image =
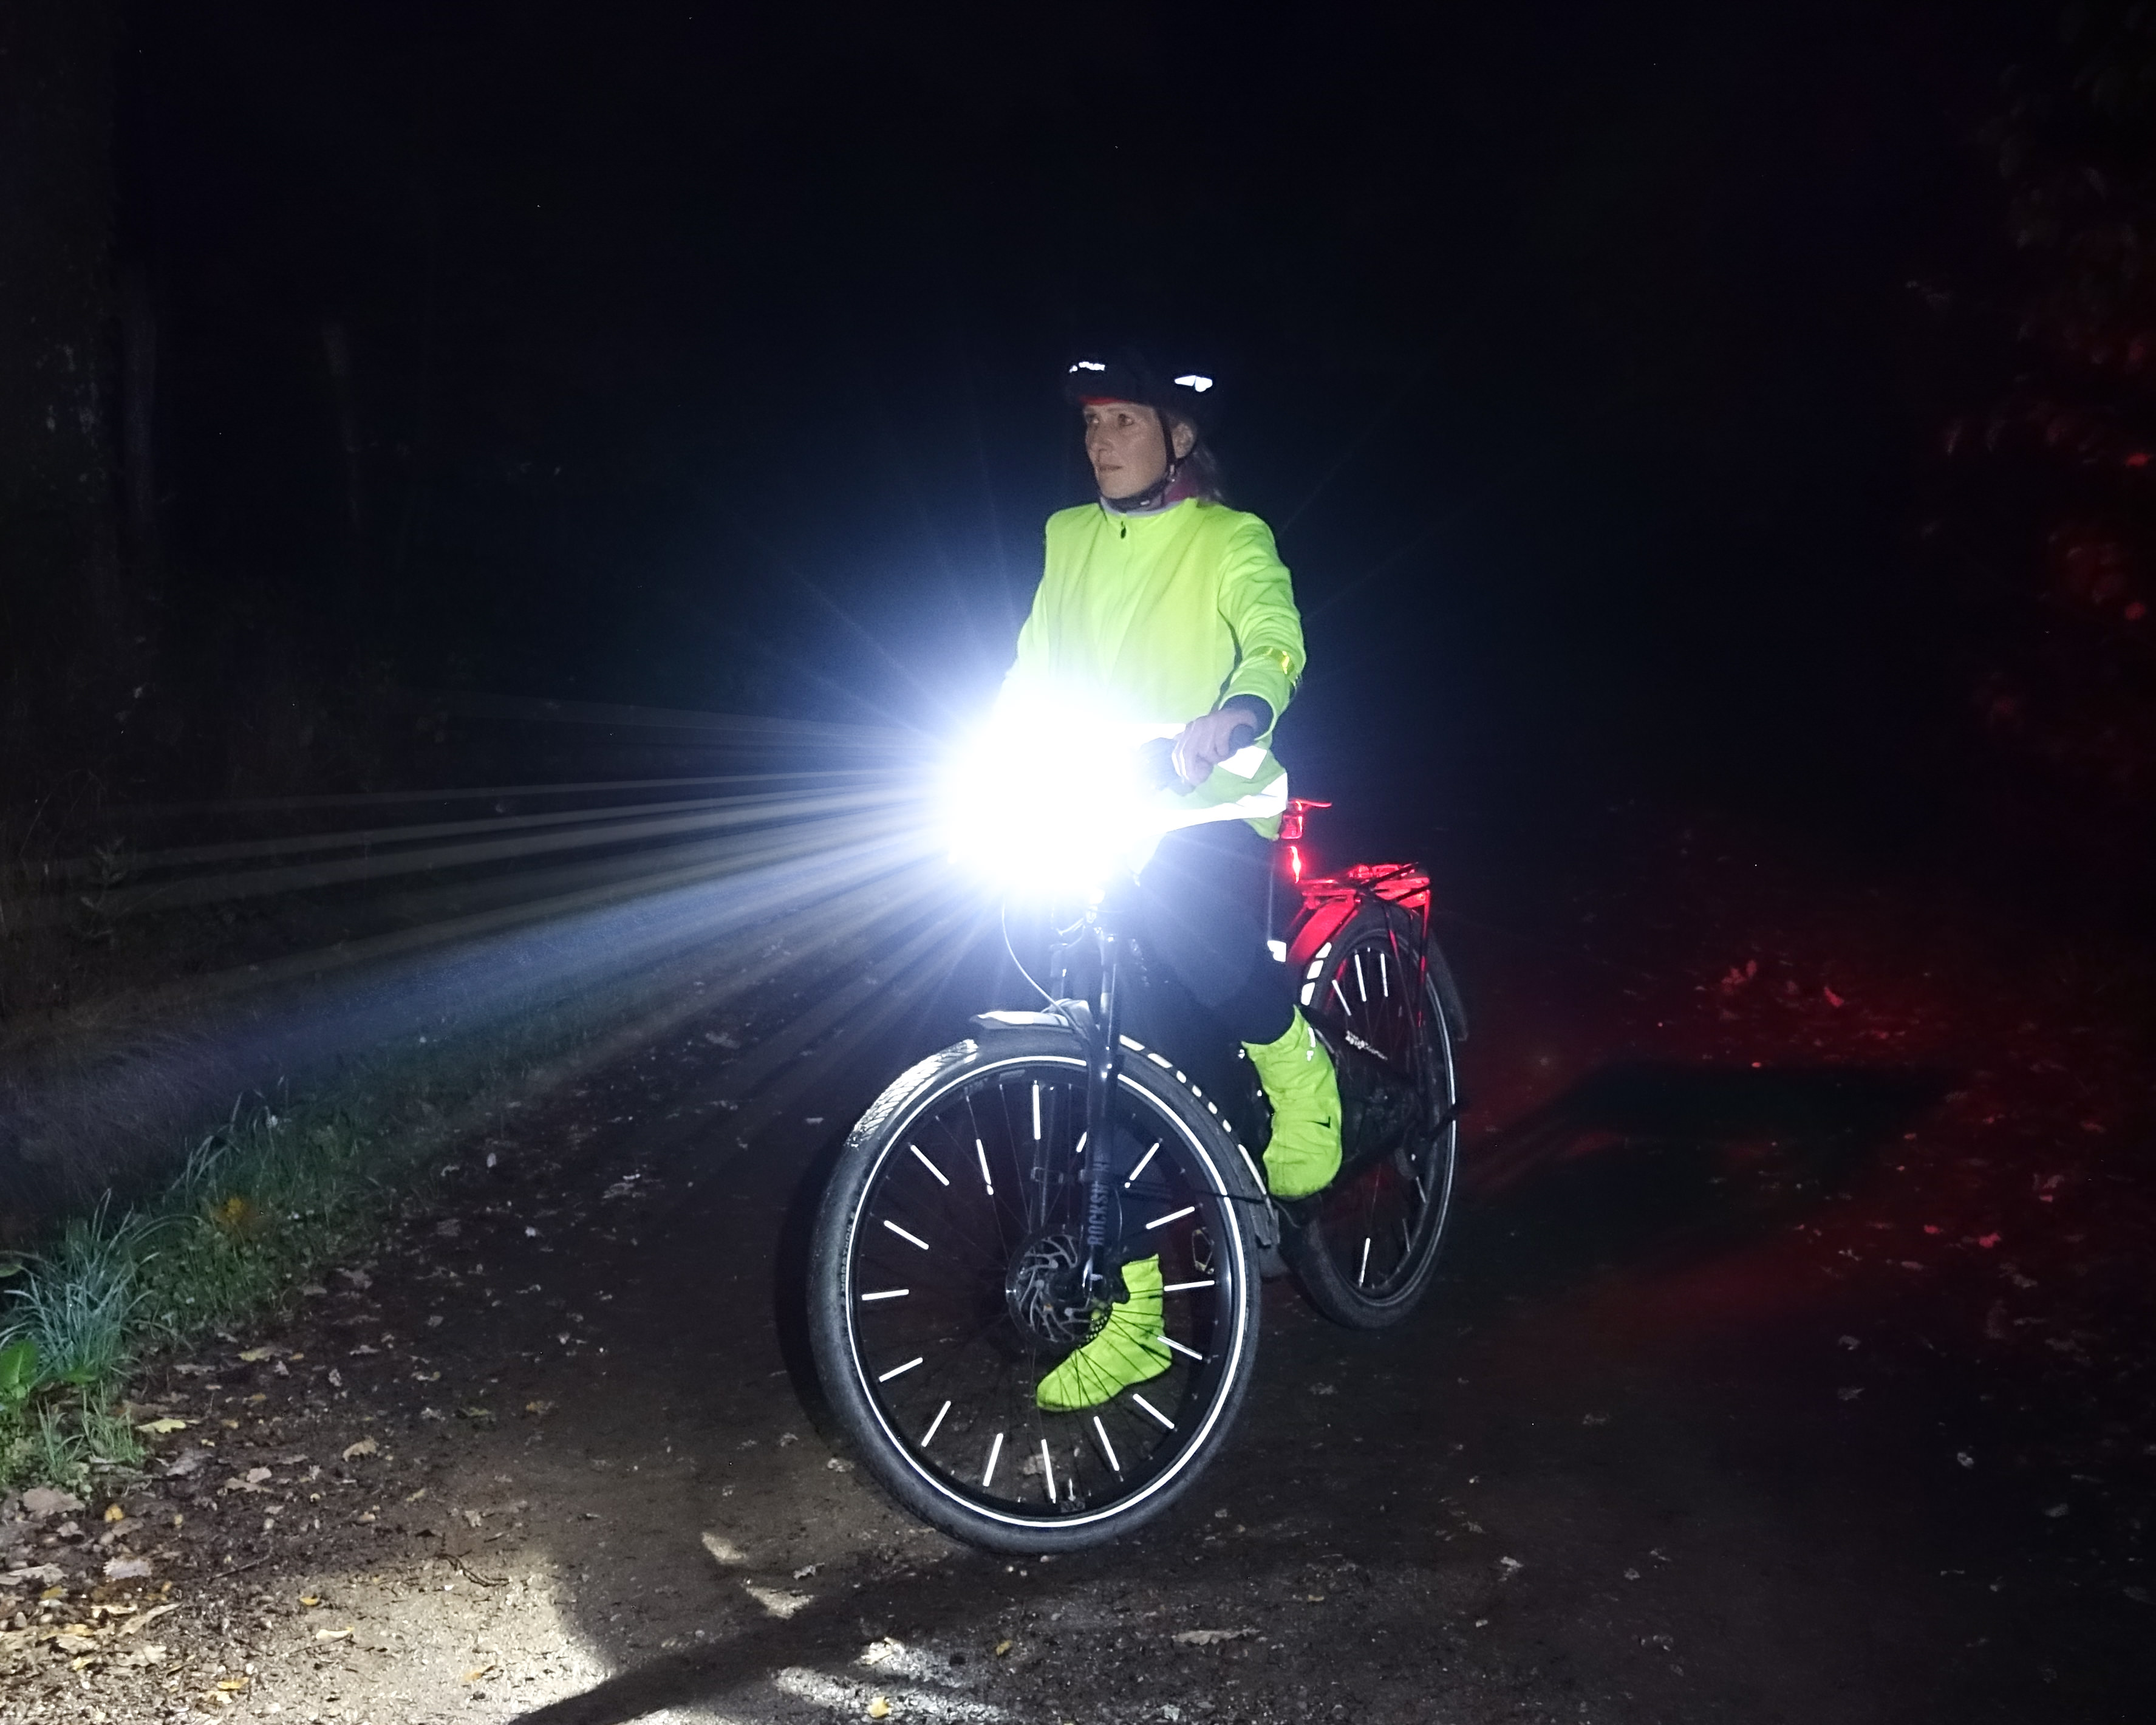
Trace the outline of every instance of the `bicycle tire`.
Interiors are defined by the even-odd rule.
[[[1135,1124],[1117,1192],[1132,1229],[1163,1265],[1163,1337],[1174,1353],[1169,1369],[1076,1414],[1044,1412],[1032,1400],[1040,1377],[1072,1348],[1026,1328],[1014,1293],[1019,1258],[1068,1238],[1085,1191],[1078,1173],[1086,1047],[1073,1031],[1039,1026],[987,1033],[933,1055],[896,1080],[852,1130],[819,1210],[810,1263],[809,1316],[816,1363],[835,1417],[870,1476],[909,1512],[967,1543],[1004,1553],[1059,1553],[1101,1543],[1154,1519],[1188,1491],[1231,1431],[1255,1366],[1259,1316],[1253,1220],[1265,1204],[1254,1162],[1199,1089],[1162,1057],[1127,1038],[1115,1110],[1118,1141]],[[1036,1198],[1028,1184],[1029,1130],[1055,1171]]]
[[[1310,1203],[1306,1221],[1284,1230],[1281,1252],[1312,1304],[1327,1318],[1347,1327],[1374,1331],[1399,1323],[1416,1308],[1430,1285],[1450,1220],[1457,1155],[1458,1086],[1452,1027],[1437,981],[1443,961],[1422,962],[1419,921],[1396,907],[1372,901],[1359,907],[1312,959],[1303,1010],[1333,1052],[1340,1070],[1344,1106],[1342,1176]],[[1388,1109],[1378,1110],[1355,1093],[1359,1078],[1370,1074],[1383,1087],[1383,1069],[1413,1064],[1414,1113],[1396,1145],[1374,1158],[1358,1132],[1399,1132],[1401,1086],[1388,1086]],[[1413,988],[1391,986],[1417,976],[1424,995],[1419,1015],[1411,1011]]]

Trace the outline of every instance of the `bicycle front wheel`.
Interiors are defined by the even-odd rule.
[[[870,1471],[907,1509],[957,1538],[1003,1552],[1054,1553],[1097,1543],[1152,1519],[1188,1491],[1229,1430],[1254,1365],[1259,1325],[1250,1213],[1263,1201],[1248,1158],[1194,1086],[1128,1038],[1113,1108],[1113,1142],[1100,1150],[1085,1142],[1086,1048],[1074,1033],[1043,1027],[993,1033],[944,1050],[901,1076],[854,1129],[819,1216],[810,1295],[814,1343],[826,1394]],[[1035,1401],[1041,1379],[1088,1339],[1045,1297],[1048,1278],[1082,1255],[1087,1157],[1111,1156],[1121,1261],[1158,1260],[1158,1332],[1146,1338],[1165,1368],[1079,1409],[1051,1412]]]

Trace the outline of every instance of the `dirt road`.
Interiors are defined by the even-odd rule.
[[[1258,1384],[1233,1447],[1187,1505],[1138,1538],[1083,1558],[1018,1563],[960,1549],[897,1515],[862,1479],[823,1421],[799,1324],[799,1248],[824,1158],[900,1054],[944,1035],[963,985],[893,993],[891,973],[852,968],[853,1004],[819,1010],[837,979],[796,977],[752,1004],[714,1012],[475,1140],[376,1255],[326,1277],[293,1319],[167,1371],[145,1415],[178,1420],[151,1478],[106,1504],[10,1506],[11,1561],[56,1566],[7,1633],[0,1720],[259,1717],[367,1721],[891,1718],[979,1721],[2139,1721],[2156,1715],[2156,1604],[2146,1558],[2156,1430],[2150,1421],[2147,1050],[2123,987],[2098,964],[2065,976],[2041,940],[2008,952],[1968,908],[1830,881],[1722,839],[1614,820],[1589,869],[1463,870],[1442,932],[1471,990],[1469,1190],[1439,1291],[1405,1328],[1370,1338],[1328,1327],[1284,1281],[1267,1287]],[[149,1575],[101,1579],[132,1553]]]

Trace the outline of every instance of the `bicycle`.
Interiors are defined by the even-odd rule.
[[[1324,1192],[1294,1204],[1270,1199],[1251,1140],[1261,1137],[1263,1101],[1253,1074],[1229,1114],[1165,1053],[1123,1033],[1125,995],[1135,968],[1112,896],[1095,892],[1055,947],[1044,1009],[979,1014],[970,1034],[896,1077],[853,1127],[819,1214],[810,1266],[812,1345],[833,1411],[871,1474],[907,1510],[961,1540],[1000,1552],[1050,1554],[1095,1545],[1151,1521],[1188,1491],[1231,1430],[1255,1366],[1260,1276],[1290,1270],[1321,1312],[1353,1328],[1380,1328],[1404,1319],[1428,1290],[1450,1215],[1460,1106],[1453,1050],[1466,1029],[1456,988],[1430,932],[1430,880],[1412,865],[1359,865],[1324,879],[1301,880],[1304,803],[1290,805],[1282,831],[1293,914],[1276,952],[1292,968],[1302,1009],[1336,1060],[1343,1104],[1343,1166]],[[1040,1409],[1034,1387],[1127,1294],[1123,1266],[1157,1259],[1168,1371],[1075,1413]]]

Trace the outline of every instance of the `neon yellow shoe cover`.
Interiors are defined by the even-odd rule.
[[[1046,1375],[1036,1389],[1036,1405],[1048,1411],[1074,1411],[1102,1404],[1126,1388],[1162,1374],[1171,1363],[1169,1352],[1160,1339],[1163,1325],[1163,1275],[1158,1256],[1124,1264],[1122,1274],[1128,1297],[1112,1305],[1101,1329]]]
[[[1333,1065],[1327,1050],[1297,1010],[1286,1034],[1270,1045],[1244,1044],[1273,1111],[1270,1140],[1264,1153],[1269,1188],[1275,1196],[1290,1199],[1305,1197],[1326,1187],[1338,1172],[1342,1158],[1342,1106]]]

